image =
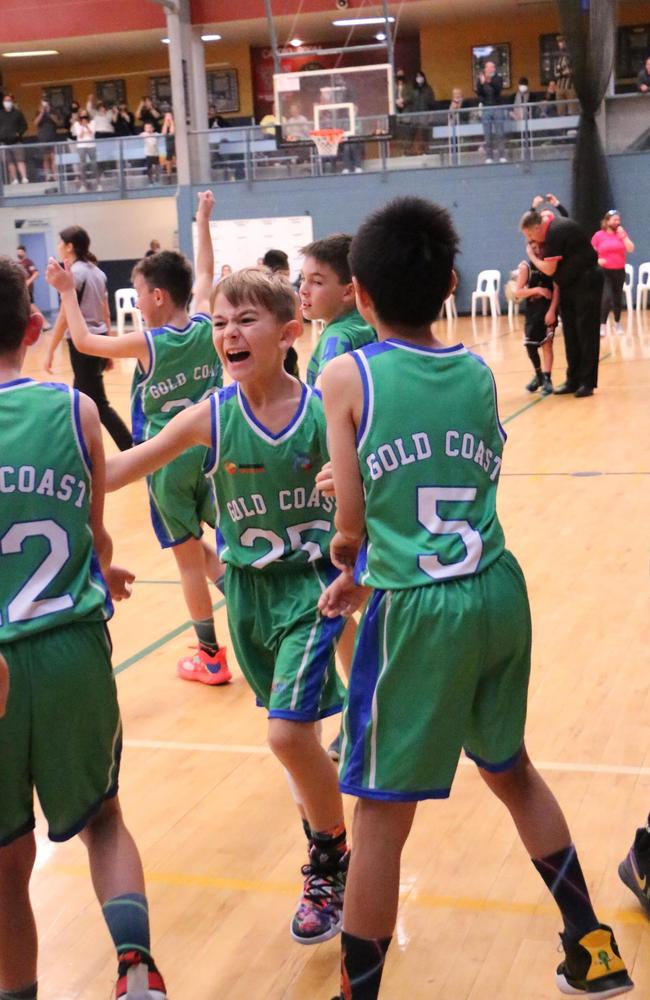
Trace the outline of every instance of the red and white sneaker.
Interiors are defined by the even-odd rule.
[[[118,977],[116,988],[116,1000],[167,1000],[166,988],[162,977],[156,968],[152,960],[138,951],[128,951],[119,956]]]
[[[209,685],[222,685],[231,681],[232,677],[227,664],[226,647],[220,647],[214,656],[210,656],[204,649],[193,647],[196,651],[191,655],[184,656],[177,664],[177,675],[185,680],[194,681]]]

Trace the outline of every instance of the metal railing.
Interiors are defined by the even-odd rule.
[[[356,119],[357,134],[341,143],[336,156],[320,158],[311,140],[278,141],[275,128],[259,126],[220,128],[188,134],[191,172],[193,184],[252,182],[328,174],[460,166],[500,161],[513,162],[570,156],[579,120],[578,101],[548,104],[544,102],[434,111],[398,115],[388,136],[388,118]],[[86,145],[73,141],[0,147],[0,173],[4,197],[71,195],[89,192],[109,192],[121,197],[147,190],[161,194],[177,183],[171,138],[158,135],[100,139]]]

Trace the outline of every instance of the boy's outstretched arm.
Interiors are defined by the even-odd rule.
[[[198,193],[198,206],[196,216],[198,241],[195,274],[194,299],[194,311],[210,314],[210,303],[214,274],[214,256],[209,224],[215,201],[213,194],[210,190]]]
[[[362,480],[358,462],[356,443],[356,432],[360,422],[363,403],[361,379],[355,362],[348,354],[332,360],[322,372],[322,389],[327,425],[328,440],[337,506],[335,518],[336,532],[330,547],[330,555],[334,564],[341,569],[352,569],[365,534],[365,510]]]
[[[113,492],[138,479],[159,469],[187,450],[197,445],[211,446],[210,399],[187,408],[170,420],[163,430],[147,441],[109,459],[106,465],[106,492]]]
[[[143,333],[134,333],[116,337],[93,334],[89,331],[80,309],[73,276],[68,267],[62,268],[54,258],[50,258],[46,271],[46,278],[49,284],[57,290],[61,296],[61,307],[74,345],[80,352],[94,356],[110,358],[121,357],[136,357],[145,368],[149,362],[149,352],[146,339]]]

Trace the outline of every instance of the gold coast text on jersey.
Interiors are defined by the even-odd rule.
[[[87,491],[87,486],[86,482],[69,473],[60,474],[50,467],[40,471],[30,465],[24,465],[17,467],[5,465],[0,467],[0,494],[9,494],[14,493],[33,494],[54,498],[65,503],[72,501],[74,506],[79,508],[83,506]]]

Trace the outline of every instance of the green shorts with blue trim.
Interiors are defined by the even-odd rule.
[[[290,568],[245,569],[228,565],[225,580],[225,590],[229,629],[238,663],[259,704],[267,709],[270,718],[280,718],[301,722],[315,721],[341,711],[345,692],[335,670],[335,649],[345,622],[344,618],[328,619],[320,615],[317,605],[323,590],[338,573],[330,564],[321,560],[306,567]]]
[[[117,795],[121,744],[121,724],[111,663],[110,640],[104,622],[84,621],[43,631],[0,647],[9,665],[10,686],[6,715],[0,719],[0,848],[34,829],[33,795],[36,790],[49,826],[49,838],[61,842],[79,833],[105,800]]]
[[[527,591],[522,571],[513,556],[506,551],[482,573],[411,589],[373,592],[360,626],[344,713],[340,771],[341,791],[360,797],[399,801],[448,797],[462,748],[480,767],[496,772],[510,768],[517,761],[523,744],[530,667],[531,627]]]
[[[147,477],[151,518],[158,541],[163,548],[173,547],[191,538],[200,538],[202,534],[202,522],[208,523],[213,528],[215,524],[215,508],[210,486],[203,472],[203,465],[206,455],[206,448],[198,446],[183,453],[168,464]]]

